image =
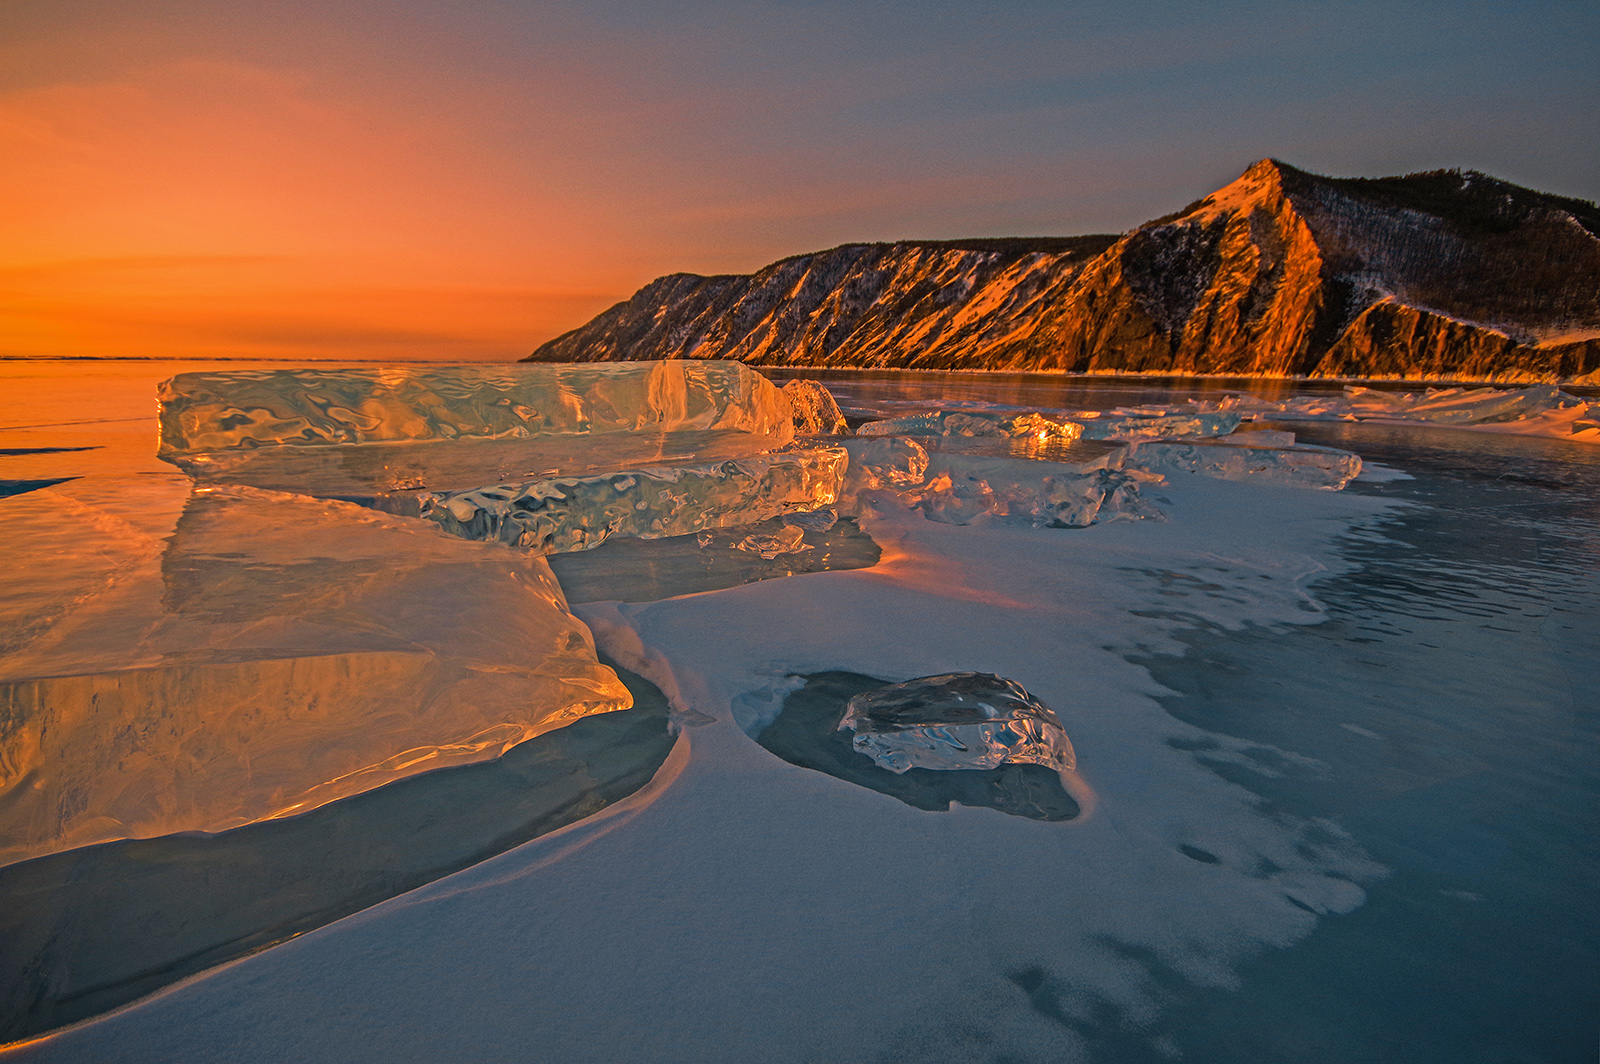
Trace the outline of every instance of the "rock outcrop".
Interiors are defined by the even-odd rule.
[[[1122,235],[849,245],[780,261],[751,275],[663,277],[581,327],[538,348],[530,362],[722,357],[759,365],[1544,381],[1569,380],[1600,371],[1600,208],[1523,188],[1474,172],[1442,171],[1379,179],[1332,179],[1263,159],[1233,183],[1183,210]]]

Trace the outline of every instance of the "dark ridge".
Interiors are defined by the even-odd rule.
[[[1080,254],[1087,257],[1099,254],[1119,240],[1118,234],[1086,234],[1076,236],[982,237],[939,240],[909,239],[893,241],[850,242],[821,250],[787,256],[748,274],[718,275],[711,279],[741,279],[751,277],[783,264],[855,250],[884,250],[898,248],[920,248],[1000,254],[1019,258],[1031,254]]]
[[[1336,178],[1310,174],[1274,160],[1291,191],[1299,191],[1310,183],[1323,184],[1345,194],[1384,207],[1426,213],[1447,221],[1465,235],[1508,233],[1531,222],[1542,221],[1549,212],[1560,211],[1570,215],[1592,235],[1600,236],[1600,207],[1594,202],[1551,194],[1519,186],[1470,169],[1442,169],[1381,178]]]

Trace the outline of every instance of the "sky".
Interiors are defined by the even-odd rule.
[[[1203,196],[1267,155],[1316,172],[1361,177],[1461,166],[1562,195],[1600,199],[1600,4],[1563,2],[957,3],[432,0],[0,0],[0,356],[508,360],[581,323],[661,274],[747,272],[787,255],[855,241],[1124,231]]]

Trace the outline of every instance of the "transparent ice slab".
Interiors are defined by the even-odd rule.
[[[1066,821],[1080,816],[1081,809],[1064,787],[1060,772],[1046,765],[1010,762],[991,769],[938,770],[913,767],[902,773],[891,772],[851,745],[852,733],[838,728],[850,698],[885,686],[885,680],[850,672],[825,672],[805,675],[803,686],[787,695],[780,713],[754,737],[761,746],[784,760],[890,796],[916,808],[931,811],[947,811],[953,804],[991,808],[1012,815],[1047,821]]]
[[[1166,476],[1191,474],[1226,480],[1340,490],[1361,471],[1361,459],[1349,451],[1307,445],[1277,446],[1256,444],[1252,439],[1265,433],[1246,433],[1217,440],[1162,440],[1131,443],[1124,459],[1124,467]]]
[[[646,363],[391,368],[363,370],[293,370],[182,374],[161,385],[161,457],[201,480],[339,497],[378,497],[384,508],[405,513],[419,491],[456,491],[514,480],[556,476],[586,476],[632,466],[702,462],[742,457],[779,448],[792,440],[791,402],[767,380],[737,363],[669,361]]]
[[[1075,752],[1056,714],[1015,682],[989,673],[959,672],[916,679],[863,692],[850,699],[838,728],[854,732],[853,747],[896,775],[914,768],[941,770],[992,769],[1005,764],[1037,764],[1062,772],[1075,768]]]
[[[613,536],[660,538],[757,522],[789,513],[813,511],[835,504],[843,484],[849,454],[841,447],[823,445],[708,464],[631,469],[592,477],[562,477],[495,485],[462,492],[427,495],[422,501],[422,515],[453,535],[468,539],[498,541],[543,554],[592,549]]]
[[[23,1038],[106,1011],[178,980],[327,923],[591,815],[648,783],[673,746],[665,696],[641,678],[618,669],[635,702],[631,710],[588,717],[520,744],[497,759],[416,776],[298,815],[211,835],[187,834],[109,843],[0,868],[0,1041]]]
[[[770,381],[739,363],[722,361],[662,361],[570,364],[522,364],[499,366],[386,366],[382,368],[270,370],[180,374],[160,388],[161,456],[168,458],[243,448],[480,439],[522,439],[550,435],[732,430],[773,437],[781,443],[792,437],[789,405]]]
[[[0,556],[38,561],[8,571],[0,608],[8,653],[0,660],[0,864],[108,840],[195,830],[213,831],[298,812],[428,769],[495,757],[515,744],[589,714],[627,708],[629,693],[596,658],[589,632],[570,612],[544,560],[498,547],[462,543],[422,524],[341,503],[239,487],[201,489],[190,495],[182,477],[85,478],[7,500]]]
[[[270,447],[213,452],[169,459],[177,466],[206,484],[236,484],[359,501],[392,512],[416,515],[424,493],[458,491],[521,480],[554,477],[584,477],[632,467],[705,463],[746,457],[775,449],[779,438],[731,430],[682,430],[670,432],[607,433],[592,435],[550,435],[521,438]]]

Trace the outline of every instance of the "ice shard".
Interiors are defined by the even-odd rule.
[[[849,456],[842,447],[825,446],[797,449],[716,463],[631,469],[598,476],[546,478],[425,496],[421,514],[452,534],[469,539],[498,541],[541,553],[554,553],[590,549],[614,535],[659,538],[758,522],[774,517],[826,508],[838,500]]]
[[[681,463],[743,457],[783,446],[794,438],[790,404],[770,381],[736,362],[672,362],[260,371],[182,374],[161,385],[160,457],[202,480],[324,495],[349,496],[466,489],[515,478],[591,475],[632,465]]]
[[[214,831],[309,809],[427,769],[482,760],[579,717],[628,707],[631,698],[612,671],[597,661],[588,629],[573,617],[544,559],[492,545],[462,543],[424,524],[338,502],[237,487],[190,489],[182,477],[86,478],[10,500],[0,548],[4,557],[43,559],[25,593],[0,600],[9,651],[0,663],[0,864],[109,840],[195,830]]]
[[[780,391],[789,404],[795,433],[800,436],[837,435],[848,434],[847,423],[832,393],[820,382],[807,379],[797,379],[787,382]]]
[[[1039,764],[1065,773],[1075,767],[1075,750],[1055,713],[1015,682],[989,673],[961,672],[916,679],[864,692],[850,699],[838,729],[854,731],[853,747],[897,775],[914,768],[945,770],[991,769],[1007,764]]]
[[[1297,444],[1282,446],[1258,444],[1255,439],[1268,433],[1242,433],[1221,439],[1141,441],[1130,444],[1124,459],[1124,468],[1168,476],[1191,474],[1218,479],[1340,490],[1361,471],[1361,459],[1353,453],[1339,449]]]

